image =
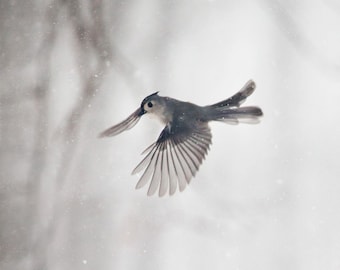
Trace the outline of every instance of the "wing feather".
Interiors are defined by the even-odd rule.
[[[155,167],[156,160],[155,155],[157,156],[159,147],[161,145],[156,145],[155,148],[152,149],[152,153],[153,152],[151,156],[150,161],[147,165],[147,166],[142,176],[138,182],[136,186],[137,190],[145,185],[146,185],[152,175],[153,175]]]
[[[158,191],[159,197],[163,196],[168,192],[170,196],[175,193],[178,185],[179,191],[183,191],[196,174],[208,151],[211,143],[211,132],[206,122],[200,122],[195,125],[190,127],[172,128],[170,123],[164,128],[156,142],[148,147],[143,153],[147,156],[137,165],[132,174],[138,173],[144,170],[135,188],[140,188],[149,183],[147,195],[153,195]]]
[[[171,144],[169,141],[166,141],[166,143],[168,151],[168,161],[169,171],[170,189],[169,194],[172,195],[174,194],[177,188],[177,184],[179,177],[175,165],[175,163],[172,151]]]
[[[176,172],[178,183],[179,190],[182,191],[185,189],[186,185],[186,178],[185,173],[182,167],[176,151],[175,150],[175,146],[172,140],[169,141],[169,146],[172,153],[172,155],[174,162],[174,168]]]
[[[169,174],[168,156],[168,149],[166,148],[166,144],[162,146],[165,148],[163,149],[162,154],[161,177],[159,193],[160,198],[161,197],[165,195],[168,189],[169,183],[169,178],[170,172]]]
[[[114,126],[111,127],[105,130],[98,135],[99,138],[105,137],[109,137],[117,135],[126,130],[128,130],[135,126],[139,121],[142,114],[140,109],[139,107],[136,111],[131,114],[128,118]]]
[[[159,148],[157,152],[156,153],[154,169],[150,185],[148,191],[147,195],[150,196],[154,194],[159,187],[162,174],[161,171],[162,162],[163,152],[163,143],[159,145]]]

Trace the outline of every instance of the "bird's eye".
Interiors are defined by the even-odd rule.
[[[153,107],[153,104],[150,100],[147,104],[147,105],[149,108]]]

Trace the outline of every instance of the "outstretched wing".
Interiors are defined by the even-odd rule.
[[[136,125],[140,119],[143,113],[141,109],[139,107],[135,112],[131,114],[128,118],[121,122],[105,130],[98,135],[99,138],[106,137],[111,137],[117,135],[126,130],[130,129]]]
[[[159,196],[165,195],[168,190],[170,195],[174,194],[178,184],[180,192],[184,190],[187,184],[189,184],[191,179],[195,175],[207,152],[211,143],[212,136],[207,123],[203,122],[198,122],[192,127],[172,127],[169,123],[162,131],[157,141],[145,150],[143,154],[147,152],[145,157],[131,173],[134,174],[144,171],[136,186],[137,189],[145,186],[149,181],[150,183],[147,195],[152,195],[159,189]]]

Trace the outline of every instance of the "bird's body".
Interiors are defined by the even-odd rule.
[[[213,121],[221,121],[232,124],[236,124],[240,122],[257,123],[260,116],[262,116],[262,112],[260,108],[254,106],[240,107],[247,97],[252,94],[255,89],[255,82],[249,81],[241,90],[231,97],[225,100],[212,105],[204,106],[199,106],[192,103],[180,101],[172,98],[159,96],[157,92],[145,98],[138,109],[124,121],[106,130],[100,134],[100,137],[113,136],[136,125],[142,115],[148,113],[155,115],[165,126],[157,141],[149,147],[142,153],[148,153],[138,166],[133,170],[133,174],[144,171],[136,187],[139,188],[145,185],[151,180],[148,192],[148,195],[152,195],[159,189],[159,196],[163,196],[168,190],[170,195],[174,194],[178,185],[180,192],[184,189],[198,170],[209,149],[212,137],[208,122]]]

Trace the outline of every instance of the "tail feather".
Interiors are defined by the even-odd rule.
[[[242,89],[231,97],[227,99],[212,105],[208,106],[208,107],[212,108],[231,107],[239,107],[246,99],[249,96],[253,93],[256,87],[255,81],[249,80],[243,87]]]
[[[254,106],[250,106],[248,107],[244,107],[236,108],[221,110],[216,110],[211,114],[213,119],[212,120],[225,122],[231,124],[238,124],[239,122],[253,124],[257,123],[261,120],[259,118],[264,115],[263,114],[262,110],[258,107]]]
[[[231,124],[238,124],[239,122],[248,123],[258,123],[260,118],[263,114],[262,110],[258,107],[254,106],[239,107],[254,91],[256,86],[252,80],[249,80],[240,91],[235,94],[231,97],[227,99],[212,105],[206,107],[209,116],[209,120],[222,121]]]

